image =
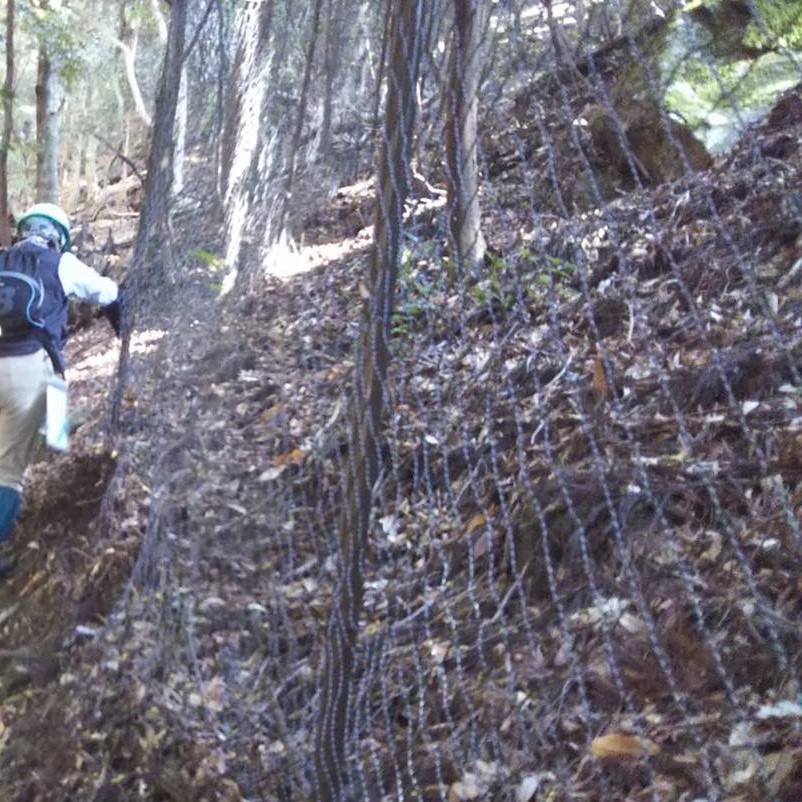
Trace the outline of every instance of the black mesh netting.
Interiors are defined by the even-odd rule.
[[[136,326],[114,397],[119,457],[102,509],[103,526],[142,535],[131,577],[97,637],[72,657],[61,692],[76,699],[51,716],[69,744],[63,791],[40,792],[41,799],[466,800],[793,802],[802,797],[800,669],[802,209],[796,190],[802,168],[801,18],[796,2],[365,2],[320,0],[314,3],[189,4],[188,34],[204,19],[190,63],[187,183],[159,240],[161,293],[137,271]]]

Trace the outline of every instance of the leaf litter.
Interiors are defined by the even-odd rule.
[[[460,296],[443,281],[438,261],[412,240],[396,316],[386,477],[366,559],[367,584],[359,666],[359,720],[373,725],[353,737],[354,759],[372,766],[364,798],[381,799],[392,780],[421,799],[686,800],[709,798],[793,802],[802,796],[802,744],[798,729],[802,422],[798,391],[802,360],[799,252],[802,218],[783,199],[802,173],[799,120],[777,128],[775,115],[714,170],[611,202],[616,231],[594,213],[507,222],[493,219],[499,208],[515,206],[515,185],[500,182],[487,225],[502,260],[493,283]],[[301,800],[308,788],[320,654],[337,573],[337,508],[347,444],[345,417],[366,239],[345,254],[286,284],[268,279],[260,291],[266,303],[243,315],[235,302],[219,311],[214,345],[202,329],[174,338],[126,408],[123,465],[102,451],[90,421],[68,460],[34,471],[35,513],[24,520],[24,572],[3,594],[0,717],[0,786],[6,799]],[[355,235],[322,210],[315,219],[311,242]],[[86,394],[98,416],[103,386],[87,380]],[[359,220],[364,199],[338,198]],[[782,137],[784,159],[759,158]],[[738,262],[742,253],[760,253],[753,272]],[[97,499],[80,508],[68,498]]]

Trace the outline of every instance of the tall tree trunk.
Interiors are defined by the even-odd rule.
[[[84,170],[86,186],[86,201],[87,205],[91,204],[95,197],[97,190],[97,152],[98,144],[96,139],[91,135],[87,141],[85,155],[85,166]]]
[[[225,124],[225,106],[226,96],[225,87],[227,72],[227,67],[224,8],[221,0],[216,0],[218,51],[217,55],[219,62],[218,68],[216,122],[215,139],[216,143],[215,152],[216,162],[215,166],[216,184],[218,197],[221,205],[224,197],[223,178],[224,167],[223,162],[223,135]]]
[[[295,180],[297,161],[297,156],[304,125],[312,76],[314,72],[315,49],[318,36],[323,0],[316,0],[314,8],[310,37],[306,56],[305,69],[294,133],[290,145],[286,178],[279,221],[276,231],[279,236],[285,232]]]
[[[0,139],[0,245],[5,247],[11,244],[12,232],[9,217],[8,166],[8,157],[13,131],[14,67],[15,0],[7,0],[6,9],[6,71],[3,92],[3,122],[2,135]]]
[[[177,105],[174,136],[175,141],[174,156],[173,181],[172,191],[173,195],[177,195],[183,191],[184,185],[184,170],[188,109],[188,89],[187,84],[188,80],[186,62],[181,68],[180,84]]]
[[[478,140],[478,94],[486,20],[487,0],[454,0],[454,28],[449,86],[448,109],[446,124],[447,183],[449,211],[449,227],[454,268],[457,273],[478,267],[484,259],[486,245],[481,229],[481,215],[479,199]]]
[[[151,127],[152,119],[145,105],[141,92],[136,74],[136,53],[138,41],[138,30],[132,26],[126,14],[126,2],[121,3],[119,19],[119,37],[113,41],[120,51],[122,56],[125,75],[137,114],[149,129]]]
[[[339,16],[341,9],[340,1],[335,7],[333,0],[327,0],[327,14],[325,39],[323,108],[321,126],[318,148],[318,158],[325,163],[329,157],[331,148],[333,115],[333,91],[336,72],[339,62],[338,53],[340,41]]]
[[[123,181],[128,178],[129,172],[129,165],[126,159],[130,159],[131,142],[132,112],[127,112],[124,117],[123,138],[121,152],[125,159],[120,160],[121,177]]]
[[[80,198],[81,174],[81,168],[85,158],[86,136],[82,131],[75,134],[70,163],[70,180],[68,200],[68,208],[73,209],[77,206]]]
[[[384,8],[382,43],[381,49],[376,67],[375,97],[371,119],[371,143],[377,143],[379,131],[381,106],[385,75],[387,68],[387,50],[391,36],[393,18],[393,0],[386,0]]]
[[[167,267],[164,263],[164,254],[169,254],[169,208],[170,192],[173,181],[173,135],[178,99],[185,35],[188,0],[172,0],[168,38],[156,102],[142,209],[133,258],[135,272],[150,286],[160,286],[168,276]]]
[[[168,38],[168,26],[164,15],[159,4],[159,0],[151,0],[151,10],[156,21],[159,38],[163,45],[166,45]]]
[[[389,336],[401,241],[403,208],[409,192],[409,161],[415,125],[415,88],[420,60],[421,13],[424,0],[397,0],[393,7],[392,45],[383,138],[380,149],[374,240],[370,260],[370,294],[363,307],[362,328],[356,362],[350,421],[349,457],[347,461],[345,494],[340,521],[340,573],[324,648],[325,662],[321,684],[315,755],[315,774],[318,798],[327,802],[348,797],[348,711],[353,698],[353,667],[363,601],[364,578],[363,569],[373,490],[381,467],[379,456],[384,418],[389,351]]]
[[[426,102],[426,91],[427,83],[431,80],[436,82],[439,77],[434,60],[434,53],[438,32],[437,28],[441,23],[441,18],[443,14],[443,0],[430,0],[425,9],[422,42],[422,61],[417,89],[420,119],[420,130],[415,145],[413,160],[417,170],[424,171],[425,159],[431,136],[440,130],[442,124],[441,120],[437,115],[437,105],[433,102]]]
[[[59,88],[57,71],[53,60],[47,52],[44,45],[40,43],[39,50],[36,91],[37,151],[36,201],[59,203],[58,170],[59,140],[58,111],[59,105]]]
[[[64,129],[67,132],[65,138],[68,144],[67,152],[61,154],[61,176],[60,185],[65,195],[67,208],[74,209],[78,203],[80,192],[80,185],[85,154],[86,140],[86,109],[91,108],[91,82],[82,80],[73,88],[72,99],[68,106]]]
[[[269,70],[268,45],[272,35],[274,0],[266,0],[260,4],[243,4],[238,10],[236,37],[237,46],[230,71],[227,110],[221,145],[221,170],[220,183],[226,214],[226,262],[228,271],[220,293],[225,294],[234,286],[239,274],[240,253],[250,211],[250,205],[247,196],[254,161],[257,157],[260,138],[260,118],[268,83]]]
[[[110,82],[116,102],[117,122],[119,136],[123,138],[120,147],[121,152],[127,156],[126,148],[128,127],[126,103],[116,71],[110,78]],[[127,178],[127,165],[122,161],[123,179]],[[107,172],[107,180],[110,177]]]

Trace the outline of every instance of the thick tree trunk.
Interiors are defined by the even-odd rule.
[[[440,75],[435,66],[434,57],[435,47],[443,13],[442,5],[445,0],[431,0],[425,7],[422,40],[422,61],[417,89],[420,119],[419,134],[416,140],[413,162],[418,170],[422,170],[431,137],[441,130],[442,121],[437,115],[437,105],[432,102],[426,103],[426,91],[428,82],[437,82]]]
[[[486,0],[454,0],[454,30],[449,82],[449,91],[445,138],[447,158],[447,181],[449,212],[449,226],[454,268],[457,273],[478,267],[484,259],[486,245],[481,229],[481,215],[479,199],[478,138],[478,94],[486,19]]]
[[[379,133],[381,105],[384,85],[384,80],[387,69],[387,48],[389,43],[393,18],[393,0],[386,0],[384,7],[384,21],[381,41],[382,45],[376,69],[376,77],[374,104],[371,119],[371,142],[376,144]]]
[[[9,219],[8,164],[8,158],[13,130],[14,72],[15,57],[14,52],[15,14],[15,0],[7,0],[6,9],[6,71],[3,92],[3,126],[0,138],[0,245],[5,247],[11,244],[12,231]]]
[[[319,29],[323,0],[316,0],[314,8],[310,37],[307,49],[304,76],[293,138],[290,144],[287,171],[279,222],[276,231],[279,236],[285,232],[295,181],[297,157],[304,125],[311,81],[314,70],[315,50]]]
[[[36,90],[37,152],[36,201],[59,203],[58,170],[59,140],[58,112],[59,104],[59,87],[56,66],[43,45],[40,43],[39,52]]]
[[[315,770],[317,797],[325,802],[347,798],[349,749],[348,713],[353,701],[353,667],[363,603],[364,576],[363,569],[372,498],[381,465],[379,457],[384,418],[389,351],[389,335],[401,241],[403,208],[409,192],[409,161],[415,125],[415,88],[420,60],[421,13],[423,0],[398,0],[394,4],[387,101],[379,165],[374,241],[370,261],[370,295],[363,308],[362,329],[356,361],[350,424],[350,437],[345,496],[340,521],[340,574],[325,645],[325,663],[320,688],[320,704],[316,737]]]
[[[169,253],[169,201],[173,178],[173,135],[178,99],[185,35],[188,0],[172,0],[168,39],[156,102],[143,203],[133,260],[135,271],[143,282],[150,286],[161,286],[169,274],[164,261],[164,255]]]
[[[234,286],[239,274],[240,253],[250,210],[247,194],[254,161],[257,157],[260,134],[260,118],[268,83],[270,64],[268,45],[272,34],[273,0],[266,0],[261,4],[243,4],[238,11],[236,39],[237,45],[230,73],[226,116],[221,145],[221,169],[220,184],[226,212],[226,262],[228,270],[221,292],[225,294]]]
[[[331,149],[333,114],[333,101],[335,77],[339,63],[340,27],[339,17],[342,5],[339,1],[335,7],[333,0],[327,0],[327,14],[325,44],[324,71],[324,91],[322,117],[318,148],[318,159],[325,163],[328,159]]]

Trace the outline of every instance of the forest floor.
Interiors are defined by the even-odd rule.
[[[527,778],[537,777],[538,799],[672,801],[707,797],[713,786],[733,802],[802,800],[802,742],[794,715],[769,715],[744,736],[743,720],[785,698],[800,671],[802,452],[799,376],[802,371],[802,213],[789,199],[802,179],[802,97],[793,91],[733,155],[709,173],[632,193],[611,204],[615,225],[590,213],[538,222],[514,218],[531,177],[497,178],[487,224],[496,261],[492,278],[460,296],[443,284],[440,265],[419,237],[401,277],[394,353],[393,490],[381,501],[386,541],[373,534],[366,567],[377,591],[366,600],[366,633],[392,632],[402,678],[425,676],[424,686],[383,688],[391,724],[371,732],[364,745],[376,764],[360,797],[378,801],[399,786],[425,800],[520,799]],[[218,303],[214,267],[195,264],[174,319],[154,317],[132,339],[128,383],[120,399],[120,439],[107,443],[108,399],[119,353],[104,322],[94,322],[74,335],[68,352],[72,398],[84,411],[69,456],[50,457],[31,468],[24,515],[14,540],[21,569],[0,591],[0,799],[10,802],[125,801],[189,802],[303,798],[313,734],[316,677],[335,573],[336,509],[344,443],[344,400],[362,297],[360,277],[370,243],[371,187],[346,188],[305,228],[304,273],[288,280],[266,279],[256,295]],[[425,606],[428,661],[421,669],[397,620],[414,621]],[[411,695],[427,710],[427,722],[405,747]],[[605,628],[600,600],[628,598],[627,613]],[[541,263],[521,252],[544,253],[561,268],[543,283]],[[541,562],[535,521],[546,521],[553,537]],[[589,272],[578,270],[577,242],[590,243]],[[463,745],[477,734],[488,750],[482,761]],[[694,621],[691,601],[703,592],[705,620]],[[510,578],[511,549],[529,574]],[[743,253],[759,254],[759,271],[744,270]],[[441,740],[435,762],[426,730]],[[428,605],[433,587],[448,603]]]

